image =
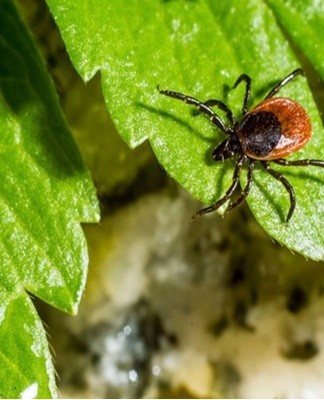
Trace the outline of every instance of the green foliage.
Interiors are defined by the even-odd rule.
[[[324,80],[324,61],[322,47],[323,49],[324,35],[324,2],[313,0],[291,0],[287,1],[279,0],[268,0],[269,3],[279,21],[294,43],[309,59],[313,66]]]
[[[28,295],[20,290],[14,291],[7,291],[1,286],[0,297],[1,295],[0,342],[1,349],[0,356],[0,363],[1,367],[0,378],[0,398],[16,398],[20,397],[31,398],[48,398],[56,395],[56,390],[54,376],[54,371],[43,325],[40,320]]]
[[[297,1],[268,0],[266,4],[258,0],[229,1],[201,0],[118,0],[69,2],[65,0],[47,0],[65,41],[70,57],[82,77],[87,81],[100,69],[105,100],[114,123],[123,139],[132,147],[136,147],[148,138],[158,159],[168,173],[198,199],[209,204],[219,198],[230,183],[234,164],[232,160],[213,164],[210,157],[213,149],[224,137],[204,116],[193,116],[192,109],[183,103],[160,95],[156,89],[157,83],[163,88],[184,92],[200,99],[218,98],[228,103],[236,115],[240,116],[244,86],[240,86],[234,91],[230,90],[238,75],[245,71],[253,78],[252,106],[261,100],[269,88],[287,74],[300,65],[299,56],[306,58],[323,79],[324,67],[322,52],[324,12],[317,0]],[[9,0],[1,0],[0,5],[0,152],[1,197],[0,202],[1,229],[0,340],[0,397],[47,397],[56,395],[53,369],[44,330],[26,290],[54,306],[75,314],[84,287],[87,265],[86,244],[79,223],[98,220],[97,203],[89,174],[69,134],[47,73],[31,39]],[[258,167],[248,203],[258,221],[269,234],[288,247],[316,260],[324,259],[324,171],[316,168],[285,168],[277,166],[295,187],[298,208],[289,224],[284,223],[290,202],[284,188]],[[296,100],[306,108],[313,125],[312,141],[298,153],[291,155],[292,159],[310,158],[323,159],[324,138],[322,125],[305,78],[300,77],[282,90],[282,95]],[[291,46],[300,52],[297,57]]]
[[[158,159],[168,173],[197,198],[209,204],[216,200],[230,183],[233,166],[233,161],[211,165],[210,157],[213,147],[224,137],[203,116],[193,117],[190,108],[179,101],[160,96],[156,89],[157,83],[163,88],[184,92],[202,100],[218,98],[227,102],[238,116],[241,109],[244,85],[233,91],[228,90],[241,72],[248,73],[253,79],[253,105],[261,100],[268,89],[300,64],[283,33],[269,5],[257,0],[249,0],[229,2],[208,0],[132,1],[111,0],[99,3],[93,0],[75,3],[53,0],[47,1],[60,29],[72,61],[84,80],[89,80],[97,70],[101,71],[103,89],[108,109],[119,132],[127,143],[134,147],[148,138]],[[298,206],[288,226],[284,221],[289,207],[289,199],[284,187],[257,167],[255,174],[254,184],[248,199],[249,205],[258,221],[269,234],[288,247],[316,260],[324,259],[324,209],[322,200],[324,196],[324,172],[318,168],[279,168],[295,188]],[[313,125],[313,138],[306,147],[290,158],[323,158],[324,138],[320,119],[305,79],[299,78],[282,90],[281,95],[290,97],[303,105],[309,114]],[[299,40],[304,31],[308,32],[306,47],[312,48],[312,44],[316,43],[316,29],[312,30],[303,23],[288,22],[291,14],[282,11],[280,22],[286,29],[295,26],[296,35],[292,35],[292,40]],[[302,21],[306,2],[298,2],[294,16],[296,21]],[[277,9],[285,10],[284,2],[269,1]],[[311,58],[310,53],[315,54],[317,50],[309,50],[309,55],[313,63],[321,63],[320,56]]]
[[[61,113],[55,93],[43,63],[33,42],[10,0],[2,0],[0,4],[0,128],[1,132],[0,149],[0,218],[1,222],[0,245],[0,276],[0,397],[12,398],[27,397],[48,397],[56,395],[53,367],[44,329],[26,290],[61,310],[75,314],[84,288],[88,261],[86,243],[79,221],[89,222],[98,220],[98,206],[92,182]]]

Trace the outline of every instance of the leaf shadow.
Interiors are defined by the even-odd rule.
[[[264,185],[262,182],[262,178],[258,179],[254,179],[253,181],[253,185],[257,186],[258,189],[267,200],[270,204],[272,209],[276,212],[280,219],[283,224],[286,220],[286,213],[288,213],[288,208],[284,210],[281,199],[284,194],[284,187],[283,189],[282,196],[281,194],[279,199],[278,196],[274,196],[273,193],[268,185]],[[278,181],[278,185],[280,184]],[[268,211],[271,212],[271,210]]]
[[[206,157],[210,156],[217,142],[215,136],[215,139],[206,137],[189,123],[184,120],[184,119],[162,109],[157,108],[153,106],[140,102],[135,103],[136,106],[163,117],[172,120],[187,130],[189,134],[191,134],[197,137],[202,141],[211,145],[210,147],[210,151],[207,152]],[[213,129],[213,126],[210,127]]]
[[[286,214],[288,213],[289,201],[289,196],[282,185],[278,181],[277,183],[282,190],[279,192],[283,194],[274,196],[273,192],[270,186],[262,184],[262,178],[258,179],[259,180],[254,180],[253,184],[257,186],[259,190],[271,205],[271,206],[279,216],[281,221],[284,223],[286,220]],[[324,185],[324,168],[323,171],[323,179],[315,175],[310,171],[300,171],[300,167],[294,170],[294,166],[288,167],[280,166],[282,167],[275,170],[279,172],[288,180],[288,182],[292,185],[295,191],[294,185],[291,183],[289,178],[293,177],[302,180],[307,180],[311,181],[315,183]],[[288,200],[288,205],[286,211],[283,207],[282,196],[286,195]],[[298,203],[298,197],[296,193],[296,203]],[[275,178],[273,182],[276,182]],[[273,166],[274,163],[270,165]],[[265,173],[265,171],[262,172]]]
[[[324,168],[322,167],[310,166],[281,166],[280,170],[277,168],[276,170],[280,171],[280,173],[285,177],[292,177],[300,179],[309,180],[310,180],[319,184],[323,184],[324,186]],[[313,169],[322,169],[323,173],[323,179],[318,176],[314,174]],[[272,166],[276,164],[274,163],[273,162]]]
[[[166,118],[171,119],[186,129],[188,133],[194,135],[209,145],[205,153],[204,158],[205,165],[210,167],[215,166],[215,162],[212,158],[212,154],[216,146],[224,139],[216,137],[222,133],[216,131],[215,139],[207,137],[200,133],[197,129],[193,128],[191,124],[187,122],[182,118],[178,116],[166,111],[141,102],[136,102],[135,105],[139,107],[155,114]],[[223,186],[222,181],[229,167],[230,160],[227,160],[227,163],[223,162],[216,163],[220,166],[215,177],[216,193],[213,200],[214,202],[221,195]],[[211,129],[214,129],[213,125],[211,125]]]
[[[1,30],[5,32],[5,38],[0,41],[0,69],[1,73],[0,84],[1,100],[7,108],[16,118],[19,123],[21,132],[21,141],[24,148],[39,167],[47,173],[63,179],[75,175],[84,174],[85,166],[76,144],[67,127],[56,96],[54,87],[50,80],[47,70],[40,60],[34,44],[26,33],[24,26],[20,25],[20,20],[3,15]],[[14,16],[15,11],[11,10]],[[6,34],[10,31],[10,36]]]

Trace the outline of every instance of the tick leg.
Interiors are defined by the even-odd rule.
[[[286,166],[313,166],[324,167],[324,161],[322,160],[317,160],[309,159],[290,161],[283,159],[278,159],[276,160],[271,160],[274,162],[281,165]]]
[[[244,81],[246,85],[246,89],[243,104],[242,113],[243,115],[247,113],[247,105],[250,98],[251,90],[251,78],[246,74],[241,74],[238,78],[233,87],[234,90],[242,81]]]
[[[297,76],[300,75],[304,75],[304,73],[302,69],[300,67],[292,72],[279,82],[268,94],[265,98],[266,99],[273,97],[274,95],[278,93],[278,91],[286,85]]]
[[[232,195],[239,184],[239,176],[240,170],[246,159],[246,155],[242,155],[237,162],[234,171],[232,179],[232,183],[228,190],[225,192],[224,196],[212,205],[208,207],[199,210],[193,215],[192,219],[196,218],[195,217],[215,211],[220,207],[228,200],[229,200]]]
[[[168,90],[160,90],[159,86],[157,86],[159,93],[185,102],[185,103],[196,106],[199,112],[203,113],[209,116],[211,122],[215,124],[220,130],[227,134],[229,134],[232,132],[230,128],[226,127],[224,123],[218,115],[214,113],[214,111],[208,106],[198,100],[194,98],[181,93]]]
[[[265,161],[261,161],[261,164],[269,174],[282,183],[289,195],[290,199],[290,207],[286,218],[286,222],[288,223],[292,216],[296,205],[295,193],[293,188],[286,178],[285,180],[283,175],[277,171],[274,170],[270,168],[269,164]]]
[[[250,160],[247,177],[247,182],[241,193],[238,197],[234,202],[230,203],[226,210],[226,212],[231,210],[237,207],[238,206],[245,200],[249,193],[252,185],[253,172],[254,166],[254,161]]]
[[[233,125],[235,124],[235,120],[232,112],[226,104],[219,100],[215,99],[212,99],[205,101],[203,104],[207,106],[207,107],[211,107],[216,106],[220,109],[226,113],[226,116],[229,122]]]

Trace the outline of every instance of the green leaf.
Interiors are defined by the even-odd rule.
[[[26,293],[19,291],[15,294],[1,286],[0,295],[1,302],[0,313],[0,341],[1,345],[0,358],[0,398],[48,398],[57,396],[54,377],[54,371],[44,329],[41,322],[29,297]]]
[[[314,67],[324,80],[324,66],[323,51],[322,51],[324,39],[324,3],[317,0],[290,0],[286,1],[278,0],[268,0],[268,2],[279,21],[294,42],[309,59]]]
[[[257,0],[216,1],[212,0],[186,1],[182,0],[158,1],[122,1],[112,0],[101,3],[87,0],[76,3],[47,0],[59,27],[74,65],[85,80],[89,80],[97,70],[101,71],[103,89],[108,109],[119,132],[130,146],[136,146],[148,138],[158,159],[168,173],[198,199],[209,204],[217,200],[230,184],[234,161],[230,159],[224,163],[211,163],[211,151],[225,137],[203,116],[193,117],[191,109],[182,102],[162,96],[155,90],[158,83],[162,89],[169,89],[189,94],[204,101],[210,98],[217,98],[227,102],[238,116],[241,111],[244,90],[243,84],[234,91],[228,90],[242,72],[247,73],[253,78],[253,92],[252,103],[256,105],[273,85],[297,67],[299,63],[277,24],[273,14],[266,4]],[[324,208],[322,204],[324,193],[324,172],[318,168],[285,168],[273,167],[283,172],[295,188],[297,200],[296,212],[288,225],[284,222],[289,206],[289,197],[281,184],[259,168],[255,170],[253,187],[248,198],[248,203],[258,221],[269,234],[288,247],[316,260],[324,259]],[[281,95],[294,99],[305,107],[313,123],[313,139],[306,147],[290,158],[324,158],[321,149],[324,145],[321,122],[305,78],[300,77],[282,90]]]
[[[2,0],[0,4],[0,129],[1,133],[0,148],[0,219],[1,223],[0,244],[0,272],[1,276],[0,297],[0,397],[47,397],[56,395],[53,369],[44,329],[25,290],[58,308],[75,315],[84,287],[88,261],[86,243],[79,221],[89,222],[98,220],[98,204],[91,179],[62,116],[54,90],[42,61],[33,42],[10,0]]]

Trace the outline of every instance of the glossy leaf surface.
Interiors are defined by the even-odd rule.
[[[193,117],[191,108],[183,103],[160,95],[156,89],[158,83],[162,89],[169,89],[189,94],[203,101],[212,98],[220,99],[229,104],[236,116],[240,115],[245,86],[241,85],[234,91],[229,90],[241,73],[248,73],[253,80],[251,106],[257,104],[274,84],[300,65],[268,5],[257,0],[227,2],[207,0],[191,1],[178,0],[164,1],[123,1],[111,0],[99,3],[93,0],[74,3],[67,1],[47,0],[61,32],[74,65],[85,80],[89,80],[97,71],[101,72],[103,89],[108,109],[120,134],[129,145],[135,147],[148,138],[156,155],[165,170],[194,196],[208,205],[218,199],[230,184],[234,161],[230,159],[224,163],[212,163],[211,158],[212,149],[226,137],[202,115]],[[282,171],[295,189],[297,201],[296,212],[288,225],[285,221],[289,206],[289,197],[282,185],[258,167],[255,172],[254,183],[247,202],[259,222],[269,234],[288,247],[316,260],[324,259],[324,209],[322,200],[324,195],[324,171],[318,168],[275,168]],[[300,103],[309,114],[313,127],[313,136],[311,141],[304,149],[292,155],[293,159],[312,158],[323,159],[324,139],[321,122],[305,78],[300,77],[283,89],[280,95],[289,97]],[[245,181],[244,173],[241,182]]]
[[[76,313],[85,283],[88,262],[87,247],[80,223],[98,220],[98,207],[95,193],[90,177],[62,116],[55,93],[42,60],[29,34],[10,0],[3,0],[0,4],[0,141],[0,219],[1,223],[0,242],[0,385],[1,397],[11,398],[28,397],[48,397],[56,395],[54,372],[43,326],[26,291],[56,307],[72,314]]]

